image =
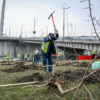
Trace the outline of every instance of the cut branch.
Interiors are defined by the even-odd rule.
[[[4,87],[11,86],[16,86],[29,84],[35,83],[39,83],[39,81],[33,81],[35,82],[30,82],[20,83],[12,84],[0,85],[0,87]]]
[[[85,79],[92,75],[98,71],[100,70],[100,68],[92,72],[86,76],[85,75]]]
[[[89,6],[90,16],[94,30],[95,33],[98,38],[99,42],[100,40],[100,39],[97,33],[95,25],[93,19],[91,8],[91,5],[90,0],[88,0],[89,2]]]
[[[64,91],[61,86],[58,82],[55,82],[55,86],[56,85],[58,89],[61,94],[68,93],[66,92],[72,91],[78,88],[79,86],[79,85],[75,87]]]
[[[85,85],[83,85],[85,89],[86,89],[90,96],[91,100],[94,100],[92,94],[91,93]]]
[[[30,87],[37,87],[38,88],[43,87],[48,85],[50,83],[45,83],[47,84],[39,85],[33,85],[25,86],[20,89],[22,89]]]
[[[85,7],[87,8],[82,8],[85,9],[89,9],[89,7]]]
[[[84,1],[80,1],[80,2],[84,2],[89,0],[82,0]]]

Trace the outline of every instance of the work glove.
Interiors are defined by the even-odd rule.
[[[54,36],[55,40],[58,39],[59,36],[58,31],[56,28],[54,31]]]
[[[58,32],[58,30],[56,28],[54,31],[54,34],[57,34]]]

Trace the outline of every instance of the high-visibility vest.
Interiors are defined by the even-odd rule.
[[[50,42],[49,41],[45,42],[44,43],[44,38],[43,40],[42,49],[44,53],[47,53],[49,44]]]

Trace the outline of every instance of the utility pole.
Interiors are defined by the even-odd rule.
[[[27,37],[27,31],[25,31],[25,37]]]
[[[71,37],[72,39],[73,29],[73,23],[69,23],[70,26],[71,24]]]
[[[2,9],[1,13],[0,26],[0,35],[4,34],[3,33],[4,20],[5,7],[5,4],[6,0],[3,0]]]
[[[9,29],[6,29],[5,31],[6,37],[7,35],[7,30]]]
[[[42,38],[44,33],[43,30],[43,29],[39,29],[42,31]]]
[[[63,39],[64,41],[65,31],[65,9],[69,9],[71,7],[65,8],[65,3],[64,1],[63,13]]]
[[[22,34],[23,32],[22,27],[25,25],[21,25],[21,37],[22,39]]]
[[[10,38],[10,32],[11,30],[10,29],[13,27],[9,27],[9,36]]]
[[[49,27],[45,26],[46,30],[46,35],[48,35],[48,28]]]
[[[36,35],[35,26],[35,21],[38,21],[40,19],[35,19],[35,16],[34,18],[34,32],[33,30],[34,38],[35,40],[35,33]]]

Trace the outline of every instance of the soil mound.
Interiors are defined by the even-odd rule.
[[[89,64],[89,62],[82,62],[81,64],[80,62],[80,67],[87,67]]]
[[[19,63],[16,65],[11,67],[10,69],[2,70],[4,72],[12,73],[16,72],[20,72],[24,71],[28,69],[34,69],[35,70],[42,69],[42,66],[38,66],[34,64],[28,65],[23,65],[23,63]]]
[[[26,82],[37,81],[38,79],[39,82],[43,82],[44,80],[43,76],[38,73],[34,73],[31,75],[22,77],[22,78],[16,80],[15,82],[21,83],[22,82]]]
[[[5,64],[4,63],[0,65],[15,65],[13,64],[7,63]]]
[[[16,78],[16,82],[27,82],[36,81],[43,82],[45,80],[55,79],[53,81],[57,81],[56,80],[59,82],[65,82],[63,83],[70,81],[81,80],[85,72],[85,70],[83,69],[78,69],[74,71],[67,71],[63,72],[59,71],[55,72],[55,78],[54,77],[51,73],[43,74],[37,73],[33,73],[32,75],[21,77],[23,78],[17,79]],[[87,78],[85,81],[86,84],[100,82],[99,80],[100,78],[100,72],[98,72],[95,74],[98,78],[98,79],[93,75]],[[86,73],[89,74],[89,73],[90,72]]]
[[[80,67],[87,67],[89,64],[89,62],[84,62],[80,63],[78,62],[74,62],[70,63],[72,62],[68,62],[60,65],[63,66],[67,66]],[[59,66],[58,62],[56,65],[57,66]]]
[[[72,63],[68,62],[63,64],[61,65],[63,66],[72,66]]]
[[[100,83],[100,71],[99,71],[94,74],[85,79],[85,83],[87,84],[92,83],[98,83],[96,82]]]
[[[6,63],[6,61],[1,61],[0,63]]]
[[[24,64],[26,62],[15,62],[15,64]]]

